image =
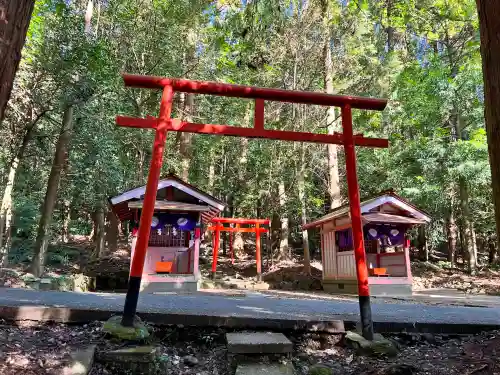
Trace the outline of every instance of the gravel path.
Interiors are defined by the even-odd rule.
[[[351,301],[331,301],[312,299],[292,299],[252,292],[241,296],[208,295],[204,293],[181,295],[164,295],[142,294],[139,300],[138,312],[165,314],[180,314],[192,316],[195,321],[197,316],[209,316],[263,319],[300,320],[309,321],[313,320],[324,321],[338,319],[350,322],[358,322],[358,303]],[[491,326],[500,327],[500,310],[495,308],[447,306],[431,306],[424,304],[397,304],[374,300],[372,307],[374,322],[406,325],[427,324],[438,326],[449,325],[464,325]],[[88,293],[41,291],[9,288],[0,288],[0,307],[9,306],[37,306],[68,307],[74,309],[87,309],[119,312],[123,309],[124,294]]]

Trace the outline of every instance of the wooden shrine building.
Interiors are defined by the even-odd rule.
[[[368,281],[371,295],[403,295],[412,293],[412,280],[407,233],[410,228],[430,222],[430,216],[390,190],[367,200],[361,202],[361,210],[366,259],[369,275]],[[356,294],[358,289],[355,257],[353,249],[353,241],[349,205],[345,205],[334,209],[330,213],[314,221],[303,226],[303,229],[320,228],[321,234],[321,248],[323,271],[322,279],[324,291],[339,293]]]
[[[206,225],[224,209],[225,204],[219,200],[189,184],[172,174],[159,180],[154,211],[148,243],[141,284],[141,290],[148,292],[162,292],[176,290],[182,290],[193,291],[197,290],[200,278],[199,265],[199,253],[201,234],[201,226]],[[133,259],[146,186],[142,186],[125,192],[109,199],[110,204],[113,211],[121,221],[129,220],[133,223],[131,251],[131,259]]]

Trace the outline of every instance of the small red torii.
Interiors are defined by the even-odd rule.
[[[163,154],[168,131],[176,131],[215,135],[220,135],[293,141],[344,145],[346,171],[353,237],[353,244],[355,257],[362,332],[364,337],[371,340],[373,335],[368,277],[362,227],[359,191],[357,175],[355,146],[388,148],[388,139],[366,138],[362,135],[353,134],[352,109],[359,109],[383,111],[388,100],[350,96],[334,95],[316,92],[308,92],[254,87],[248,86],[139,75],[123,74],[124,84],[130,87],[163,90],[158,118],[149,118],[143,119],[117,115],[116,121],[117,125],[126,127],[155,129],[155,135],[142,212],[139,227],[136,248],[132,262],[122,321],[123,326],[133,326],[134,318],[136,312],[141,280],[156,197],[156,191],[163,161]],[[254,127],[246,128],[224,125],[194,123],[171,119],[173,97],[176,91],[180,92],[255,99]],[[336,106],[341,108],[343,133],[320,134],[296,131],[266,130],[264,126],[264,110],[265,100],[315,105]]]
[[[218,253],[220,242],[220,232],[229,232],[230,240],[230,249],[232,261],[234,264],[234,255],[231,237],[232,237],[232,233],[238,232],[249,233],[255,233],[256,237],[256,260],[257,280],[262,281],[262,267],[260,234],[269,232],[269,228],[262,228],[261,225],[270,226],[270,219],[256,219],[234,218],[222,218],[218,217],[211,220],[214,225],[208,227],[209,230],[214,232],[213,245],[212,276],[215,279],[217,265]],[[254,225],[254,228],[241,228],[240,225],[246,225]],[[235,224],[237,227],[227,227],[223,224]]]

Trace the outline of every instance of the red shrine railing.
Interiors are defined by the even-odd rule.
[[[387,104],[387,100],[348,96],[333,95],[315,92],[306,92],[235,85],[213,82],[205,82],[157,77],[123,74],[125,86],[152,89],[162,89],[163,93],[160,105],[159,117],[142,119],[118,115],[116,121],[119,126],[155,129],[155,138],[136,246],[129,279],[129,286],[125,302],[122,324],[126,326],[132,326],[137,304],[144,261],[154,208],[159,177],[163,160],[163,152],[168,131],[177,131],[216,135],[220,135],[332,144],[340,144],[344,146],[349,201],[353,235],[353,244],[355,256],[362,331],[365,338],[372,339],[373,335],[368,279],[368,272],[364,248],[358,182],[357,178],[355,146],[388,148],[388,139],[366,138],[358,134],[353,134],[352,109],[374,110],[382,111]],[[254,128],[246,128],[214,124],[200,124],[171,119],[172,102],[176,91],[190,93],[255,99]],[[336,106],[341,108],[343,133],[327,134],[274,130],[266,130],[264,124],[264,106],[265,100],[328,106]],[[195,235],[199,236],[200,232],[198,228]]]

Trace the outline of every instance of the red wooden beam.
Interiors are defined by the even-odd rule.
[[[140,75],[122,74],[123,79],[126,86],[139,88],[160,89],[170,84],[175,91],[222,96],[247,98],[252,99],[259,99],[286,102],[330,106],[337,106],[341,107],[347,104],[353,108],[371,110],[384,110],[387,104],[387,100],[352,96],[348,96],[334,95],[316,92],[298,91],[294,91],[279,89],[265,88],[228,84],[215,82],[197,81]]]
[[[217,230],[221,232],[227,232],[234,233],[232,232],[249,233],[255,233],[256,229],[254,228],[231,228],[218,226],[218,227],[214,226],[210,226],[206,229],[213,231]],[[267,233],[269,230],[265,228],[260,228],[258,229],[259,233]],[[255,224],[258,225],[260,224]]]
[[[254,118],[254,128],[258,130],[263,130],[264,128],[264,112],[265,104],[264,100],[260,99],[256,99],[255,101]]]
[[[212,221],[216,223],[222,223],[243,224],[262,224],[267,225],[271,224],[269,219],[256,219],[236,218],[222,218],[218,217],[220,218],[213,218]]]
[[[214,135],[237,136],[251,138],[273,139],[277,140],[306,142],[344,145],[344,136],[339,133],[331,135],[289,131],[256,129],[214,124],[203,124],[184,122],[176,119],[168,122],[166,130]],[[126,127],[149,128],[155,129],[156,125],[156,119],[152,118],[145,119],[122,116],[117,116],[116,121],[117,125]],[[381,148],[387,148],[389,144],[387,139],[375,138],[366,138],[360,135],[355,135],[354,140],[355,146],[361,146]]]

